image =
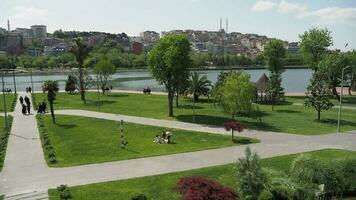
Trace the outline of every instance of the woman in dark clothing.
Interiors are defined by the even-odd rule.
[[[21,105],[22,104],[23,104],[24,99],[23,98],[21,95],[19,99]]]

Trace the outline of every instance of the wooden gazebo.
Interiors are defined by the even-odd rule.
[[[257,91],[257,96],[260,96],[260,100],[262,103],[263,99],[263,96],[268,88],[270,83],[269,82],[269,78],[267,77],[265,73],[263,73],[261,77],[255,82],[255,86]]]

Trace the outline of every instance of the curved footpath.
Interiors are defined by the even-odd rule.
[[[49,168],[45,161],[39,137],[35,115],[23,116],[21,113],[21,105],[17,103],[15,111],[11,114],[14,118],[3,170],[0,174],[0,194],[4,194],[8,196],[30,192],[39,191],[45,191],[49,188],[53,188],[61,184],[67,184],[71,186],[138,177],[147,176],[193,169],[236,162],[236,160],[244,155],[245,145],[169,155],[94,164],[62,168]],[[257,152],[263,158],[330,148],[356,151],[356,131],[345,133],[309,136],[249,130],[246,130],[238,135],[260,139],[261,143],[250,145],[251,149]],[[61,114],[92,117],[118,121],[122,119],[126,121],[141,124],[173,128],[221,134],[230,134],[220,127],[194,124],[175,121],[162,120],[139,117],[111,114],[80,110],[58,110],[55,114]],[[26,95],[22,93],[18,95]]]

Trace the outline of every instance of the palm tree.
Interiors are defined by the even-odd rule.
[[[188,92],[193,95],[193,97],[194,101],[198,101],[200,95],[207,95],[210,89],[211,85],[211,81],[207,79],[207,76],[205,75],[201,77],[199,75],[197,72],[192,72],[191,75],[189,82],[189,85]]]
[[[85,90],[83,78],[83,64],[85,59],[88,55],[90,50],[85,42],[80,38],[79,37],[76,41],[76,45],[71,48],[70,51],[75,57],[78,65],[79,71],[79,79],[80,89],[81,99],[84,103],[84,104],[86,103],[85,96]]]
[[[55,124],[55,118],[53,104],[54,101],[56,96],[56,91],[57,93],[59,89],[58,85],[58,81],[48,80],[44,82],[43,87],[43,91],[47,92],[47,98],[50,106],[50,110],[52,118],[53,123]]]
[[[191,72],[191,77],[189,80],[189,84],[188,93],[192,94],[193,96],[193,123],[195,123],[195,105],[196,101],[198,101],[200,95],[207,95],[209,91],[211,85],[211,81],[207,79],[207,76],[205,75],[201,77],[199,75],[197,72],[193,72],[192,74]]]

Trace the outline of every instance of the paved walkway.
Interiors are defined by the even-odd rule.
[[[161,174],[224,164],[236,162],[238,158],[243,156],[245,146],[239,146],[193,152],[153,157],[119,161],[63,168],[50,168],[46,165],[40,143],[36,123],[35,115],[23,116],[20,111],[20,106],[18,102],[14,113],[12,113],[14,120],[3,171],[0,174],[0,194],[10,195],[36,191],[45,191],[49,188],[53,188],[61,184],[78,185],[130,178]],[[356,132],[351,132],[339,134],[332,134],[316,136],[308,136],[248,130],[239,134],[244,136],[257,138],[261,140],[261,143],[250,145],[251,149],[257,152],[263,158],[322,149],[328,148],[343,149],[356,151]],[[208,132],[220,134],[228,134],[222,128],[211,126],[200,125],[174,121],[161,120],[112,114],[78,110],[63,110],[55,112],[58,114],[63,114],[93,117],[114,120],[123,120],[136,123],[166,127]]]

